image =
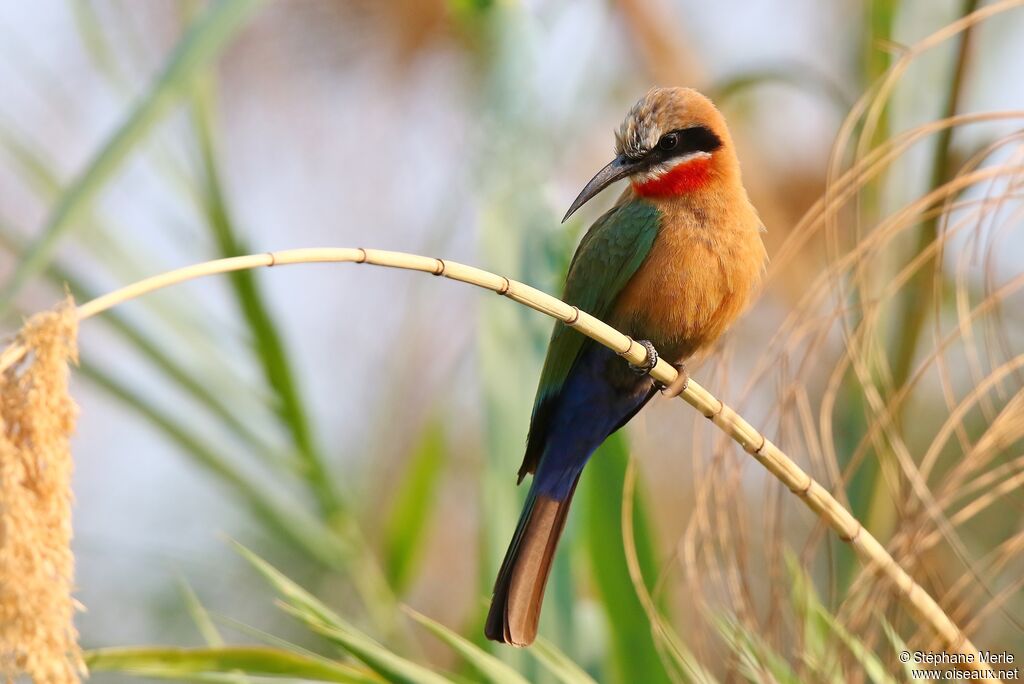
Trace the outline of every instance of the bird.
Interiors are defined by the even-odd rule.
[[[707,350],[748,306],[765,270],[768,256],[762,240],[763,225],[742,184],[739,162],[724,117],[709,99],[690,87],[656,87],[645,93],[628,112],[615,135],[615,157],[583,187],[562,222],[615,181],[629,179],[615,205],[596,220],[584,235],[569,265],[563,300],[603,320],[644,346],[647,361],[637,366],[571,328],[557,323],[550,339],[531,416],[524,458],[518,476],[518,485],[530,473],[533,477],[519,522],[498,573],[484,630],[487,639],[519,647],[529,646],[536,638],[546,582],[576,487],[587,460],[606,438],[623,426],[660,390],[672,396],[686,389],[686,361]],[[679,378],[668,387],[662,387],[649,376],[660,355],[679,369]]]

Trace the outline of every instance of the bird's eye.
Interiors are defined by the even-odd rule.
[[[664,151],[671,151],[677,147],[679,141],[677,133],[668,133],[660,138],[658,144],[658,148]]]

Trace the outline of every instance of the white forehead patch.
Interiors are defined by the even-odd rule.
[[[632,157],[639,157],[654,147],[661,136],[661,132],[657,123],[656,109],[645,98],[640,101],[630,110],[616,134],[616,153]]]

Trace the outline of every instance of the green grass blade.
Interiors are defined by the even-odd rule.
[[[274,458],[273,452],[267,448],[267,440],[257,434],[191,372],[168,355],[154,339],[116,310],[109,310],[101,315],[101,319],[114,331],[133,346],[157,370],[161,372],[188,396],[210,411],[211,415],[219,419],[225,427],[243,442],[251,452],[259,454],[268,460]],[[69,273],[57,268],[52,268],[53,280],[68,287],[77,302],[88,301],[95,296],[94,292]]]
[[[441,477],[445,458],[445,444],[443,430],[437,422],[427,428],[416,450],[404,467],[404,473],[383,531],[383,551],[388,579],[395,592],[400,593],[406,588],[412,576],[425,540],[424,533],[428,526]]]
[[[885,616],[879,613],[877,617],[882,626],[885,636],[894,649],[897,654],[903,651],[911,652],[906,643]],[[912,680],[913,676],[914,663],[908,660],[907,664],[901,661],[901,663],[905,679]]]
[[[454,684],[451,680],[399,655],[362,633],[352,628],[326,624],[306,617],[300,610],[286,607],[286,611],[303,620],[311,630],[325,637],[361,661],[388,681],[397,684]]]
[[[818,616],[842,642],[858,662],[864,673],[876,684],[897,684],[897,680],[890,676],[885,666],[877,655],[860,640],[843,627],[834,616],[819,604],[816,608]]]
[[[644,610],[665,669],[673,681],[683,680],[697,684],[715,684],[716,680],[703,666],[697,657],[681,640],[651,594],[651,582],[645,572],[635,538],[636,530],[635,517],[637,513],[635,463],[631,459],[627,464],[622,501],[632,506],[632,512],[623,507],[622,530],[627,566],[631,575],[632,587]],[[659,596],[663,601],[666,597],[663,591]],[[627,516],[630,511],[633,515]]]
[[[801,63],[780,63],[765,66],[731,75],[714,85],[707,94],[720,106],[730,99],[749,89],[764,85],[779,84],[788,85],[810,94],[818,94],[833,105],[841,115],[849,111],[854,102],[833,79],[809,65]]]
[[[427,629],[457,652],[483,676],[485,680],[497,684],[530,684],[527,680],[511,667],[466,639],[441,624],[422,614],[405,606],[405,611],[416,621]]]
[[[802,659],[816,674],[820,681],[840,681],[838,663],[829,632],[828,626],[821,618],[821,614],[824,610],[809,576],[803,570],[795,556],[787,548],[785,558],[791,581],[791,597],[795,614],[802,622]]]
[[[299,456],[300,474],[317,501],[321,519],[344,540],[346,545],[360,551],[350,556],[350,576],[367,609],[378,626],[390,631],[397,616],[397,602],[384,574],[353,516],[349,514],[336,490],[324,458],[316,442],[283,339],[259,288],[255,271],[239,271],[229,276],[236,301],[247,323],[257,359],[276,400],[274,408],[282,424],[291,436]],[[193,102],[193,121],[197,132],[205,183],[204,211],[222,257],[249,253],[234,227],[220,180],[213,144],[211,81],[205,80],[195,90]]]
[[[135,671],[131,673],[140,679],[182,681],[192,684],[238,684],[238,678],[243,675],[236,674],[214,673],[197,673],[184,678],[175,673],[161,670],[149,670],[147,671]],[[263,677],[262,681],[273,681],[274,678]],[[293,682],[292,678],[285,678],[286,682]]]
[[[120,87],[125,87],[128,80],[125,76],[111,47],[104,35],[104,22],[98,15],[96,8],[91,3],[70,3],[77,29],[77,34],[81,39],[87,52],[98,69],[111,82]]]
[[[189,583],[183,578],[179,578],[179,585],[186,608],[189,614],[207,645],[211,647],[220,647],[225,645],[224,640],[214,624],[208,612]]]
[[[264,437],[258,436],[215,395],[207,387],[198,377],[163,351],[159,343],[115,309],[104,312],[100,318],[135,347],[137,351],[183,390],[218,418],[254,451],[269,459],[272,453]],[[0,127],[0,144],[16,162],[20,170],[44,198],[58,196],[60,189],[51,167],[40,152],[30,147],[26,142],[11,134],[4,127]],[[59,288],[68,287],[77,302],[89,301],[99,294],[56,262],[51,262],[43,273]],[[26,242],[9,226],[0,223],[0,246],[15,255],[23,253]]]
[[[83,358],[80,367],[81,373],[151,423],[181,448],[184,453],[238,496],[267,528],[305,553],[308,557],[319,561],[328,567],[337,569],[345,565],[351,553],[342,540],[318,520],[295,509],[286,510],[233,465],[200,440],[177,421],[127,385]]]
[[[220,648],[226,645],[219,631],[214,624],[209,614],[188,582],[182,576],[179,580],[179,585],[187,611],[201,634],[207,647]],[[223,676],[226,684],[251,684],[251,677],[237,671]]]
[[[549,641],[539,637],[528,651],[551,675],[564,684],[597,684],[595,680],[570,658]]]
[[[275,589],[285,600],[284,610],[304,622],[312,630],[330,640],[361,661],[388,681],[412,684],[451,684],[449,680],[436,673],[397,654],[354,627],[293,581],[247,548],[236,542],[235,546],[239,552]]]
[[[299,678],[315,681],[338,682],[345,684],[379,684],[383,681],[370,673],[354,667],[275,648],[256,646],[235,647],[175,648],[113,648],[88,651],[83,655],[90,672],[121,672],[165,678],[182,678],[208,674],[236,675],[240,673],[255,676],[283,678]]]
[[[236,301],[249,328],[250,338],[267,383],[276,396],[275,411],[291,435],[303,462],[304,476],[317,499],[321,512],[327,520],[331,520],[342,511],[342,505],[315,441],[312,428],[297,385],[283,338],[263,297],[254,270],[233,272],[229,278]],[[204,211],[221,257],[231,257],[249,253],[249,249],[237,235],[222,186],[213,146],[212,106],[208,80],[198,88],[193,103],[193,119],[197,131],[205,183]]]
[[[816,681],[844,682],[835,653],[834,643],[828,637],[832,634],[841,641],[857,661],[863,672],[876,684],[896,684],[877,655],[861,641],[842,626],[835,616],[821,603],[810,578],[800,565],[793,553],[786,551],[786,564],[792,580],[794,609],[804,619],[804,660],[816,670]]]
[[[664,616],[659,614],[656,618],[657,622],[656,627],[663,645],[663,651],[686,681],[696,684],[718,684],[718,680],[713,675],[700,661],[696,655],[687,647],[675,632]]]
[[[620,433],[608,439],[591,459],[581,481],[582,497],[586,503],[585,524],[593,578],[607,613],[612,642],[612,652],[616,681],[668,682],[668,677],[654,642],[651,625],[633,587],[626,560],[624,543],[621,531],[622,493],[628,458],[625,439]],[[636,497],[637,511],[634,519],[637,553],[645,577],[655,577],[653,553],[647,524],[642,508],[639,490]]]
[[[891,385],[893,393],[904,386],[912,374],[920,342],[934,308],[935,283],[945,278],[941,260],[933,254],[913,275],[911,279],[899,293],[893,320],[899,323],[889,343],[891,364]],[[940,117],[949,118],[957,114],[963,104],[964,92],[969,86],[967,79],[972,42],[976,42],[972,28],[968,27],[958,38],[958,45],[952,71],[944,93],[945,103]],[[955,156],[952,149],[954,127],[944,127],[935,134],[935,150],[928,190],[936,190],[956,175]],[[884,478],[875,478],[871,502],[871,516],[864,522],[871,530],[887,530],[898,515],[890,500],[892,491]],[[917,242],[911,254],[924,254],[931,245],[940,239],[940,225],[944,219],[936,215],[917,226]],[[960,16],[965,16],[977,10],[980,0],[961,0]],[[900,404],[894,418],[895,428],[910,432],[903,422],[906,402]],[[896,457],[890,452],[882,452],[883,463],[893,463]]]
[[[864,79],[867,84],[872,83],[884,73],[890,66],[893,58],[891,45],[899,12],[900,0],[870,0],[866,3],[867,11],[867,30],[865,34],[866,41],[864,45],[865,60],[864,65]]]
[[[343,620],[315,597],[263,559],[243,545],[237,542],[233,542],[236,549],[272,586],[285,600],[289,604],[327,624],[342,624]]]
[[[740,666],[740,673],[753,684],[760,684],[765,681],[773,681],[782,684],[802,684],[800,679],[783,656],[772,649],[760,636],[749,630],[731,616],[720,616],[715,619],[716,626],[732,652],[737,656]]]
[[[834,635],[854,657],[862,670],[874,684],[896,684],[879,657],[859,639],[847,630],[820,600],[811,580],[792,552],[786,551],[786,562],[793,586],[792,592],[795,612],[804,619],[804,660],[816,670],[816,681],[844,682],[835,653],[834,642],[828,638]]]
[[[109,310],[100,316],[107,325],[135,347],[138,352],[186,394],[207,410],[244,444],[251,453],[257,454],[268,461],[290,466],[269,447],[267,438],[255,433],[247,423],[236,414],[194,374],[172,358],[141,328],[115,310]],[[78,302],[88,301],[96,295],[67,273],[56,271],[54,277],[66,284]]]
[[[118,171],[133,149],[187,90],[196,75],[208,66],[230,40],[248,17],[260,4],[259,0],[222,0],[211,5],[207,11],[191,25],[164,69],[149,91],[137,104],[85,169],[60,197],[40,235],[24,254],[0,297],[0,312],[8,308],[13,297],[28,280],[45,268],[63,233],[73,225],[108,180]]]
[[[43,198],[55,195],[60,191],[59,185],[50,168],[39,151],[32,146],[23,136],[13,134],[7,126],[0,126],[0,148],[4,149],[13,163],[13,167],[20,173],[29,186]]]
[[[126,229],[120,229],[110,218],[97,219],[91,210],[85,210],[77,223],[82,238],[81,246],[89,250],[97,262],[107,267],[116,280],[131,282],[152,274],[142,264],[152,263],[151,255],[144,252],[138,242],[130,243],[122,238]],[[49,205],[56,203],[63,191],[55,164],[27,134],[12,131],[10,126],[0,123],[0,146],[11,158],[13,170],[17,171],[41,201]],[[157,303],[161,300],[146,299],[147,304],[175,329],[195,324],[189,318],[191,312],[169,310]],[[17,245],[15,256],[20,259],[29,241],[7,227],[13,245]],[[179,344],[195,343],[190,336],[184,334]],[[195,192],[190,192],[186,199],[195,200]]]
[[[218,623],[261,644],[301,654],[315,658],[323,658],[319,654],[296,643],[267,632],[248,624],[218,613],[215,618]]]
[[[143,46],[140,33],[132,22],[104,20],[90,3],[72,3],[79,35],[97,70],[128,105],[132,101],[135,89],[131,72],[126,66],[144,62],[148,49]],[[179,190],[183,198],[197,204],[197,198],[194,186],[187,172],[187,164],[175,154],[181,150],[168,144],[167,140],[159,138],[144,151],[154,161],[154,169],[167,181],[169,186]],[[198,3],[178,3],[178,14],[181,25],[191,24],[201,7]]]

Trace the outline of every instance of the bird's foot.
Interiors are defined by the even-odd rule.
[[[637,340],[638,344],[646,349],[646,359],[642,364],[638,365],[630,363],[629,368],[636,374],[641,376],[648,375],[653,368],[657,365],[659,358],[658,354],[652,342],[648,340]]]
[[[663,387],[661,390],[662,395],[669,398],[673,398],[678,396],[687,388],[689,380],[689,375],[684,362],[676,366],[678,373],[677,377],[668,385]]]

